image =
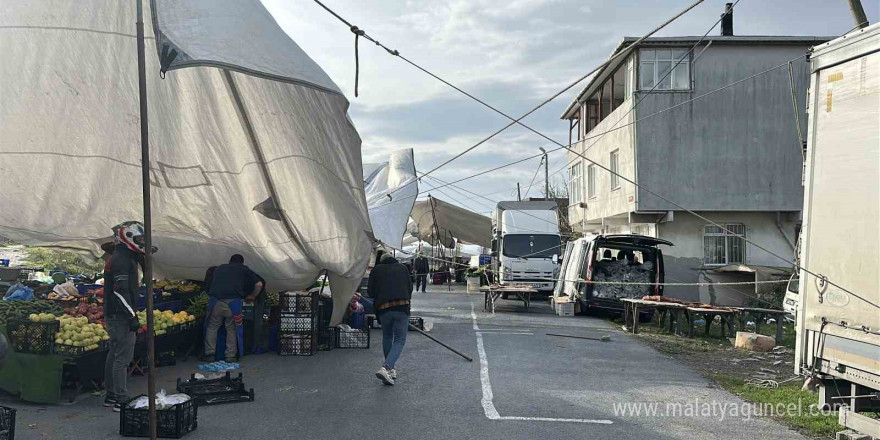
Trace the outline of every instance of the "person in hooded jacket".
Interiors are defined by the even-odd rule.
[[[368,282],[368,290],[374,302],[374,307],[382,327],[383,337],[383,351],[385,359],[382,367],[377,371],[376,376],[387,385],[394,385],[397,378],[396,363],[401,354],[405,344],[408,328],[413,285],[408,268],[389,254],[384,254],[377,265],[371,271]]]
[[[127,385],[128,367],[133,358],[136,335],[139,325],[136,310],[144,256],[145,231],[142,223],[130,221],[113,227],[115,247],[105,266],[104,305],[104,313],[106,326],[109,337],[109,349],[105,365],[105,386],[107,393],[103,404],[118,412],[129,397]],[[154,246],[152,252],[158,251]]]

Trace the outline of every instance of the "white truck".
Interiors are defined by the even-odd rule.
[[[880,438],[880,420],[862,413],[880,411],[880,292],[878,276],[880,265],[880,25],[875,24],[813,48],[810,55],[811,81],[807,104],[809,123],[801,245],[799,283],[796,319],[797,325],[795,373],[808,374],[811,383],[819,386],[820,404],[838,408],[840,424],[863,435]]]
[[[492,245],[493,267],[498,282],[502,284],[523,284],[530,285],[540,293],[551,294],[555,284],[553,280],[559,264],[559,257],[562,253],[557,213],[558,205],[553,201],[502,201],[497,204],[493,217],[493,234]]]

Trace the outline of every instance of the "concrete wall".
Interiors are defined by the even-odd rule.
[[[754,274],[720,274],[703,265],[703,227],[708,223],[692,215],[682,212],[675,212],[673,221],[658,224],[656,229],[658,237],[673,242],[674,247],[663,247],[666,279],[669,282],[714,282],[755,281]],[[775,253],[790,260],[794,259],[794,251],[789,243],[776,226],[776,212],[699,212],[704,216],[717,223],[740,223],[746,225],[746,237]],[[681,299],[721,305],[742,305],[751,297],[755,295],[755,288],[751,286],[712,286],[704,287],[682,286],[668,286],[665,291],[665,295]],[[746,244],[746,265],[755,266],[766,266],[786,268],[789,264],[750,244]],[[782,214],[781,219],[783,229],[791,241],[795,242],[796,217]]]
[[[800,211],[802,204],[801,168],[802,164],[801,149],[796,134],[787,67],[783,67],[675,109],[636,123],[638,183],[692,210],[743,210]],[[712,44],[692,66],[693,89],[685,92],[654,92],[646,96],[636,110],[638,119],[798,57],[793,66],[801,123],[805,128],[806,118],[803,110],[808,82],[808,66],[803,57],[808,46],[769,46]],[[676,208],[640,189],[637,197],[638,211],[662,211]]]

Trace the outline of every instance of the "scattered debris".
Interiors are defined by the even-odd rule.
[[[777,381],[772,380],[768,379],[756,378],[751,378],[746,381],[746,385],[755,387],[764,388],[774,389],[778,388],[779,384]]]
[[[592,340],[604,342],[611,342],[611,339],[610,335],[604,335],[600,338],[587,337],[583,336],[568,335],[547,333],[546,336],[551,336],[571,338],[580,339]]]

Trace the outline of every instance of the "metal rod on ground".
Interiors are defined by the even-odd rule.
[[[556,334],[548,333],[547,336],[551,336],[571,338],[579,339],[592,340],[606,342],[610,341],[610,337],[606,336],[604,336],[601,338],[597,338],[581,336],[570,335]]]
[[[408,325],[410,329],[418,332],[444,347],[464,358],[470,362],[474,362],[472,358],[462,353],[446,344],[442,342],[415,326],[411,324]]]
[[[151,440],[157,439],[157,424],[155,400],[155,382],[154,329],[152,277],[152,252],[150,175],[149,130],[148,120],[147,91],[145,65],[145,50],[142,0],[137,0],[137,10],[136,33],[140,116],[142,183],[145,237],[144,278],[146,285],[146,299],[148,372],[148,391],[149,435]]]

